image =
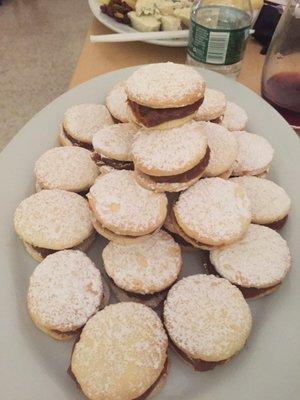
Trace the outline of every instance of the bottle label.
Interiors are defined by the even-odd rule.
[[[226,65],[234,64],[242,59],[246,43],[246,40],[249,34],[250,28],[249,26],[243,28],[231,30],[213,29],[200,25],[192,19],[191,20],[189,37],[189,41],[187,49],[188,55],[197,61],[209,64]]]

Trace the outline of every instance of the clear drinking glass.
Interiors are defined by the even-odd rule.
[[[290,0],[287,5],[276,29],[265,60],[262,77],[262,97],[269,102],[289,123],[299,134],[300,130],[300,0]]]

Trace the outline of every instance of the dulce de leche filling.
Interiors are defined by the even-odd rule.
[[[101,156],[99,153],[95,152],[91,155],[93,161],[99,166],[107,165],[110,166],[115,169],[120,170],[124,170],[122,169],[129,170],[134,170],[134,165],[132,161],[122,161],[105,157]]]
[[[166,297],[168,292],[168,288],[156,293],[150,294],[144,294],[133,292],[128,291],[124,289],[123,289],[116,285],[112,278],[110,278],[106,273],[106,276],[111,286],[115,287],[116,288],[124,293],[129,296],[137,299],[141,301],[145,301],[154,299],[158,295],[162,297],[161,301],[163,301]]]
[[[219,361],[207,361],[199,359],[194,359],[189,357],[180,349],[175,345],[173,341],[172,340],[172,344],[174,348],[182,358],[188,362],[193,366],[196,371],[202,371],[200,372],[208,371],[213,369],[218,365],[224,364],[227,360],[227,359]]]
[[[141,123],[147,127],[153,127],[169,121],[180,119],[186,117],[195,113],[203,102],[204,98],[202,98],[194,103],[182,107],[164,108],[153,108],[141,105],[133,101],[128,99],[128,103],[137,121]]]
[[[57,250],[46,248],[35,246],[31,244],[27,243],[30,246],[37,252],[38,252],[40,256],[44,259],[45,258],[49,255],[61,250]],[[79,244],[73,247],[68,249],[63,249],[66,250],[75,250],[80,249],[80,246],[84,244],[87,241],[92,238],[93,233],[91,236],[90,236],[84,240]]]
[[[264,288],[246,287],[241,286],[233,283],[236,287],[237,286],[242,293],[245,298],[253,298],[263,294],[279,286],[281,284],[280,283],[275,285]],[[219,277],[222,277],[217,271],[213,265],[208,258],[207,262],[205,266],[207,273],[212,274]]]
[[[277,221],[267,224],[263,224],[263,225],[272,229],[277,230],[281,229],[286,222],[288,218],[288,215],[283,218]]]
[[[74,137],[70,136],[64,128],[63,126],[63,132],[67,139],[75,146],[82,147],[88,150],[92,151],[93,149],[93,147],[91,143],[89,143],[83,142],[73,138]]]
[[[46,258],[49,255],[54,253],[58,251],[58,250],[49,249],[36,246],[31,245],[31,246],[35,251],[39,253],[42,258]]]
[[[203,173],[209,162],[210,154],[210,150],[208,146],[205,155],[201,161],[195,166],[191,169],[183,173],[176,175],[165,176],[157,177],[159,176],[148,175],[152,180],[158,183],[183,183],[188,182],[193,179],[196,178]]]

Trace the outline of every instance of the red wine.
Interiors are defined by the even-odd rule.
[[[270,77],[262,86],[262,97],[272,105],[296,130],[300,130],[300,72],[281,72]]]

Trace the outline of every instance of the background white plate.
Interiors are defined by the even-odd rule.
[[[288,191],[292,198],[293,206],[287,223],[281,232],[289,243],[294,261],[292,270],[278,291],[273,295],[250,303],[254,319],[253,330],[244,350],[226,364],[206,373],[194,372],[191,366],[185,364],[175,354],[171,354],[171,368],[166,387],[156,398],[162,400],[299,400],[300,390],[300,288],[299,249],[300,197],[299,183],[300,141],[288,125],[264,100],[243,86],[218,74],[202,70],[209,86],[224,91],[229,99],[236,102],[246,109],[249,115],[249,131],[265,136],[275,148],[275,157],[270,176]],[[57,144],[56,137],[64,111],[72,105],[84,102],[104,102],[105,95],[114,83],[127,78],[135,68],[129,68],[100,76],[79,86],[59,97],[28,122],[0,155],[0,177],[1,185],[0,208],[0,305],[1,309],[0,352],[0,399],[8,400],[80,400],[83,396],[67,373],[72,346],[72,342],[56,342],[36,329],[28,316],[26,306],[26,294],[29,277],[37,264],[25,251],[21,242],[14,232],[12,223],[14,211],[19,202],[34,191],[33,167],[36,160],[45,150]],[[196,273],[201,271],[200,255],[196,253],[185,254],[185,273]],[[105,242],[99,239],[91,254],[97,265],[101,265],[101,250]]]
[[[101,12],[100,8],[100,4],[99,0],[89,0],[89,5],[92,12],[97,19],[104,25],[114,31],[119,33],[130,32],[138,32],[130,26],[118,22],[111,17]],[[150,40],[145,42],[163,46],[172,47],[187,47],[187,39],[171,39],[169,40]]]

